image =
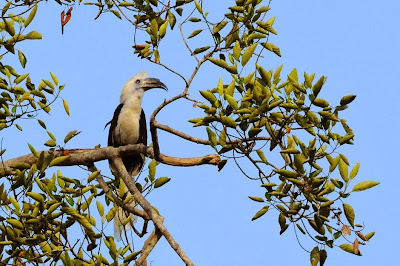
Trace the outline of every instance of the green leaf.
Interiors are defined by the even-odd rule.
[[[49,136],[52,140],[56,141],[56,137],[51,133],[52,132],[46,131]]]
[[[148,169],[149,167],[149,178],[151,182],[155,179],[156,169],[157,161],[153,159],[149,164]]]
[[[262,129],[253,127],[248,131],[248,134],[249,138],[253,138],[254,137],[262,131]]]
[[[193,51],[193,54],[198,54],[203,52],[209,49],[211,47],[209,46],[203,46],[205,47],[197,48]]]
[[[311,103],[314,105],[319,107],[324,108],[329,106],[329,102],[328,102],[325,100],[321,98],[315,98],[313,102]]]
[[[43,144],[49,147],[55,147],[56,146],[56,142],[52,139],[51,139],[47,141]]]
[[[207,59],[216,65],[226,69],[226,68],[230,67],[229,66],[226,61],[219,59],[217,59],[210,57]]]
[[[99,171],[95,171],[89,175],[88,178],[88,183],[89,183],[97,177],[100,173]]]
[[[36,31],[32,31],[28,33],[25,37],[25,39],[42,39],[42,35],[38,32]]]
[[[341,106],[346,105],[352,102],[356,97],[356,95],[347,95],[343,97],[342,97],[340,101],[340,104]]]
[[[135,260],[138,255],[143,251],[140,250],[135,252],[134,252],[130,254],[124,258],[124,263],[128,263],[132,261],[133,260]]]
[[[274,53],[278,56],[281,57],[281,53],[279,47],[272,43],[262,43],[263,47],[264,47],[268,50]]]
[[[14,83],[17,84],[21,83],[26,78],[28,77],[29,73],[28,73],[21,75],[16,78],[15,77]]]
[[[350,179],[353,179],[358,173],[360,165],[360,163],[357,163],[353,168],[350,173]]]
[[[208,138],[210,142],[212,147],[216,147],[217,145],[216,133],[213,131],[208,127],[205,129],[207,130]]]
[[[8,10],[12,3],[12,1],[7,2],[5,5],[4,5],[1,13],[2,15],[3,18],[4,16]]]
[[[327,258],[327,251],[324,249],[319,251],[320,259],[320,266],[323,266]]]
[[[154,188],[158,188],[162,186],[171,180],[171,178],[165,177],[161,177],[157,179],[154,184]]]
[[[375,232],[371,232],[367,234],[366,233],[365,238],[367,238],[369,241],[375,234]]]
[[[255,43],[253,44],[245,50],[242,56],[242,60],[241,62],[242,66],[245,66],[251,58],[252,57],[255,50],[257,46],[257,43]]]
[[[238,108],[238,104],[236,100],[231,96],[226,93],[225,92],[224,97],[232,108],[235,110],[238,110],[239,106]]]
[[[355,214],[354,210],[351,205],[347,204],[344,203],[343,205],[343,209],[346,217],[350,225],[354,228],[354,224]]]
[[[165,21],[159,28],[159,34],[162,39],[164,36],[165,36],[168,24],[168,21]]]
[[[339,162],[339,171],[341,176],[343,180],[347,183],[349,179],[348,176],[348,166],[345,162],[345,161],[341,159]]]
[[[223,82],[222,78],[219,78],[218,84],[217,87],[218,94],[221,96],[223,95]]]
[[[111,10],[110,10],[117,18],[122,19],[122,18],[119,12],[113,9]]]
[[[28,146],[31,151],[31,152],[37,159],[39,156],[39,155],[32,145],[29,143],[28,142]]]
[[[24,26],[27,27],[32,21],[35,16],[37,9],[37,5],[36,3],[29,15],[24,22]]]
[[[197,10],[198,10],[198,12],[202,14],[203,12],[202,8],[198,1],[194,0],[195,5]]]
[[[202,96],[206,99],[207,99],[213,106],[217,100],[214,94],[209,91],[203,91],[201,90],[199,91]]]
[[[60,156],[55,158],[50,162],[49,166],[53,166],[61,164],[63,162],[69,158],[70,158],[69,154],[68,156]]]
[[[320,91],[326,79],[324,76],[320,76],[322,77],[316,82],[312,88],[313,94],[315,98],[316,98]]]
[[[238,62],[241,54],[241,49],[239,41],[236,41],[234,46],[233,49],[233,56]]]
[[[55,74],[51,72],[50,73],[50,74],[53,80],[55,85],[58,86],[58,80]]]
[[[19,212],[20,208],[20,206],[17,200],[11,196],[10,195],[9,199],[13,206],[14,206],[15,210],[15,211]]]
[[[30,197],[38,202],[42,203],[44,202],[44,198],[41,194],[34,192],[26,192],[26,195]]]
[[[70,113],[68,104],[66,100],[64,99],[63,98],[63,103],[64,109],[67,115],[70,116]]]
[[[102,203],[98,201],[96,203],[99,214],[101,217],[104,215],[104,207]]]
[[[275,169],[274,171],[279,174],[285,177],[294,178],[295,178],[299,175],[297,174],[299,173],[288,170],[284,169]]]
[[[81,132],[76,131],[78,130],[75,130],[71,131],[66,135],[64,139],[64,143],[66,143],[71,139],[77,135],[81,133]]]
[[[25,68],[27,61],[27,60],[24,54],[19,50],[18,51],[18,56],[20,63],[23,68]]]
[[[257,202],[264,202],[264,200],[260,197],[253,196],[249,196],[250,199]]]
[[[353,247],[351,244],[345,243],[347,244],[342,244],[338,246],[343,250],[352,254],[354,254]]]
[[[319,261],[320,261],[319,247],[318,249],[318,247],[314,247],[312,251],[310,253],[310,258],[311,266],[317,266]]]
[[[263,163],[268,164],[268,162],[264,153],[261,149],[257,149],[259,150],[256,150],[256,152],[262,161]]]
[[[158,34],[158,24],[156,20],[157,19],[152,19],[151,22],[150,28],[150,32],[153,36],[157,36]]]
[[[212,33],[215,34],[222,30],[228,23],[229,22],[224,20],[214,25],[213,28]]]
[[[195,22],[199,22],[202,20],[200,18],[192,17],[188,19],[190,20],[188,21],[192,22],[197,23]]]
[[[7,19],[4,19],[5,27],[6,31],[12,36],[14,36],[15,35],[14,20],[10,19],[6,20]]]
[[[236,122],[231,118],[226,116],[222,116],[221,119],[222,124],[224,124],[224,125],[232,128],[236,128]]]
[[[253,221],[259,218],[265,214],[269,209],[269,206],[264,206],[263,208],[256,213],[252,219],[252,221]]]
[[[168,18],[169,24],[171,29],[173,29],[176,23],[176,18],[174,14],[169,10],[168,11]]]
[[[352,191],[355,192],[363,191],[378,185],[380,184],[380,182],[374,181],[364,181],[360,182],[353,187]]]
[[[113,207],[106,215],[106,220],[109,222],[115,217],[118,207]]]

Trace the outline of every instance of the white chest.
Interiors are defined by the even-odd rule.
[[[136,144],[139,138],[140,130],[140,123],[141,107],[137,108],[128,106],[124,106],[121,110],[118,120],[117,127],[115,128],[116,132],[115,136],[118,136],[119,140],[118,142],[123,145],[132,144]]]

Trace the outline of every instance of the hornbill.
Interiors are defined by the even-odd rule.
[[[110,124],[108,139],[108,146],[116,147],[131,144],[137,144],[141,143],[147,146],[147,131],[145,114],[141,106],[144,94],[144,92],[153,88],[159,88],[167,90],[166,85],[156,78],[148,78],[147,73],[143,71],[129,80],[123,87],[120,97],[120,103],[115,111],[112,120],[107,124]],[[144,162],[143,158],[140,154],[122,157],[122,160],[127,171],[133,177],[139,174],[143,166]],[[121,240],[121,234],[123,230],[127,230],[131,228],[131,223],[127,223],[125,227],[121,224],[127,217],[122,208],[119,208],[114,218],[114,235],[117,240]],[[119,196],[129,196],[130,194],[121,178],[120,179],[119,192]],[[114,175],[118,176],[117,172],[110,164],[110,168]],[[133,223],[137,217],[132,216],[131,221]],[[132,199],[131,203],[134,207],[135,203]]]

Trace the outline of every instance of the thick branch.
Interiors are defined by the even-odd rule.
[[[120,156],[134,155],[140,153],[145,155],[151,158],[155,158],[153,148],[140,144],[135,145],[130,145],[122,146],[117,148],[109,147],[98,149],[87,149],[65,150],[58,150],[53,152],[54,158],[68,155],[69,157],[56,166],[90,165],[96,162],[112,158],[111,154],[116,153]],[[158,160],[161,163],[174,166],[193,166],[205,164],[217,165],[221,158],[216,154],[212,154],[199,157],[185,158],[172,157],[160,153]],[[15,172],[15,168],[27,168],[37,162],[37,158],[32,154],[28,154],[23,156],[22,156],[5,161],[0,164],[0,177],[16,173]],[[45,156],[49,155],[47,151],[44,150]]]
[[[137,261],[136,260],[135,266],[140,266],[144,265],[146,260],[148,256],[151,252],[159,240],[162,236],[162,235],[158,229],[156,227],[152,232],[148,239],[145,242],[143,246],[141,251],[141,255]]]
[[[155,226],[166,239],[171,246],[185,263],[187,265],[195,265],[189,259],[179,245],[173,238],[163,223],[163,218],[159,215],[157,213],[153,208],[149,202],[145,199],[136,186],[134,181],[128,173],[125,168],[122,160],[119,156],[119,154],[115,152],[111,157],[111,159],[117,170],[130,192],[133,196],[135,200],[143,209],[149,216],[153,222]]]
[[[129,212],[137,216],[139,216],[146,220],[149,220],[150,218],[147,214],[147,213],[142,210],[137,209],[133,207],[128,203],[127,204],[123,204],[123,202],[113,191],[112,196],[116,204]],[[110,189],[109,187],[103,178],[101,174],[99,174],[96,178],[100,186],[106,194],[107,194]],[[92,165],[88,166],[88,169],[92,172],[97,171],[97,169],[93,163]]]

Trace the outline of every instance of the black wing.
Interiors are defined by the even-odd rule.
[[[125,166],[131,176],[134,176],[138,174],[142,170],[144,163],[144,161],[141,154],[137,154],[139,155],[135,155],[128,157],[124,157],[123,160]],[[139,138],[137,144],[141,143],[147,146],[147,130],[145,114],[142,108],[139,124]]]
[[[110,126],[108,138],[108,146],[118,147],[120,145],[117,140],[115,135],[115,129],[117,126],[118,118],[120,113],[123,106],[123,104],[119,104],[114,113],[112,120],[105,125],[110,124]]]
[[[138,143],[141,143],[147,146],[147,129],[145,113],[144,112],[142,108],[141,113],[139,125],[140,127],[139,134],[139,138]]]
[[[131,176],[136,175],[140,172],[143,166],[144,162],[143,157],[140,154],[132,156],[124,157],[122,159],[126,169]],[[121,103],[116,109],[113,116],[112,120],[106,124],[110,124],[108,139],[108,146],[118,147],[122,145],[115,134],[115,128],[117,127],[118,119],[120,113],[123,106]],[[139,138],[137,143],[141,143],[147,146],[147,130],[145,114],[142,108],[139,124]]]

